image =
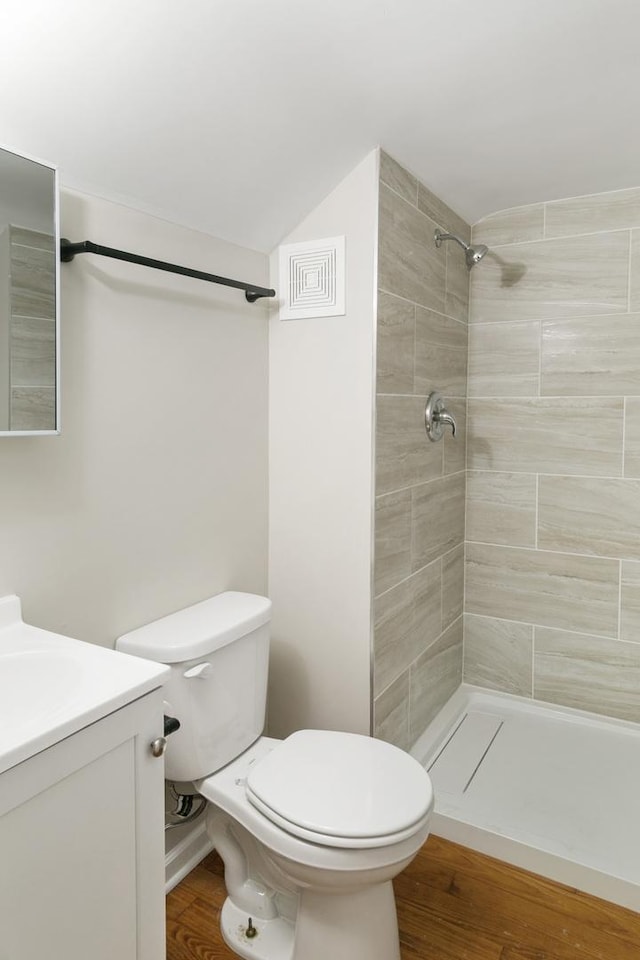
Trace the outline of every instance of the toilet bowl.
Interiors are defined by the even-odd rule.
[[[220,919],[224,940],[239,956],[261,960],[400,960],[396,912],[391,880],[411,861],[427,837],[434,795],[427,772],[409,755],[387,743],[357,734],[312,730],[299,731],[282,741],[263,737],[271,602],[261,597],[227,592],[128,634],[116,643],[120,650],[170,664],[172,675],[166,689],[166,711],[181,720],[181,729],[170,739],[166,757],[166,778],[192,782],[207,802],[207,833],[224,861],[227,896]]]

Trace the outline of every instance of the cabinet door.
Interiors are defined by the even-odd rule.
[[[0,960],[164,960],[163,762],[150,756],[149,742],[162,733],[161,694],[154,693],[98,722],[0,776]]]

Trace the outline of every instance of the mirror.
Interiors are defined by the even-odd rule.
[[[58,185],[56,167],[0,148],[0,435],[43,434],[59,432],[59,331],[58,314],[59,260]]]

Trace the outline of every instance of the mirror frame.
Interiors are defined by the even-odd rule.
[[[61,391],[60,378],[61,362],[60,349],[61,345],[60,324],[60,206],[59,171],[57,165],[0,143],[0,149],[15,156],[49,169],[53,174],[53,182],[54,200],[53,204],[54,222],[54,250],[55,264],[54,268],[55,288],[55,428],[47,430],[0,430],[0,437],[17,437],[56,436],[61,433],[61,422],[60,407]],[[0,182],[0,191],[2,186]]]

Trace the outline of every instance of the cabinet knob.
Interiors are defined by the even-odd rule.
[[[152,755],[157,758],[162,757],[166,751],[167,741],[165,737],[159,737],[151,742],[150,747]]]

